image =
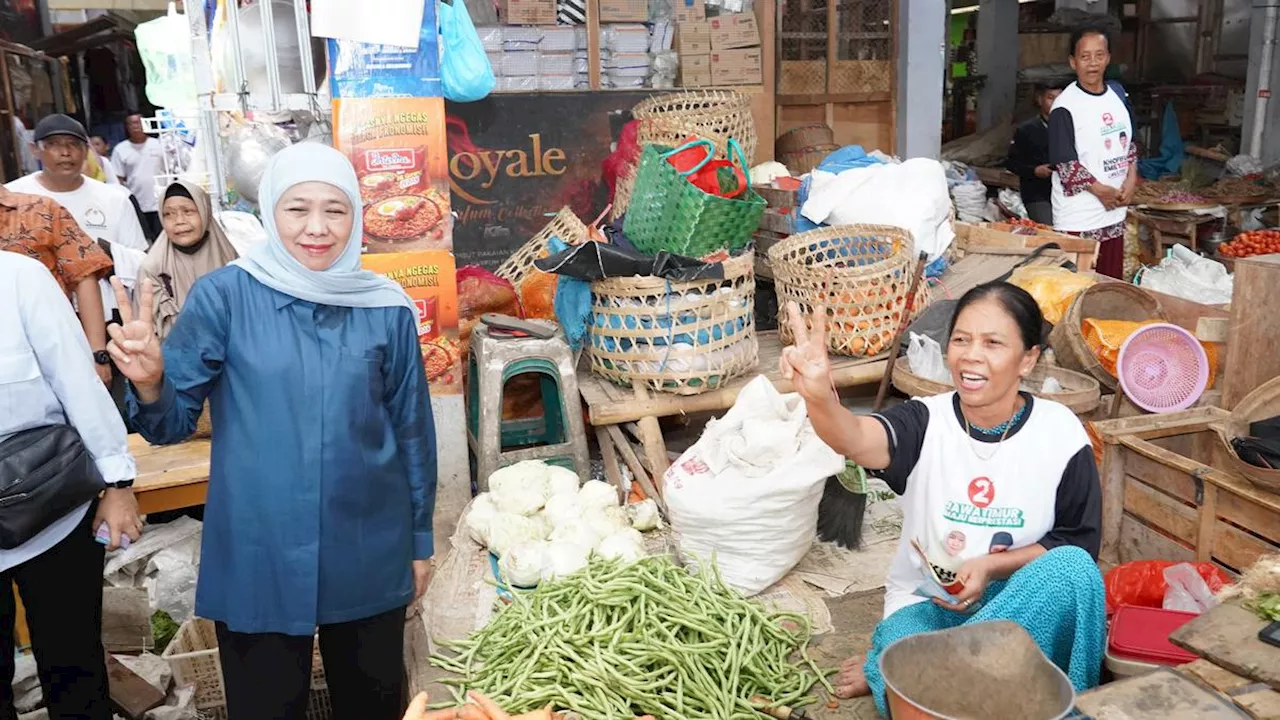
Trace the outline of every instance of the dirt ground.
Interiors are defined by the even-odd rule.
[[[874,627],[881,617],[883,605],[883,590],[876,590],[850,595],[827,601],[835,628],[834,632],[814,638],[810,647],[810,654],[821,667],[837,667],[844,659],[867,650]],[[447,691],[440,685],[433,683],[433,679],[442,675],[441,671],[430,666],[427,656],[425,631],[422,624],[414,619],[409,622],[406,629],[406,665],[409,670],[411,689],[414,693],[426,689],[434,697],[448,697]],[[808,716],[817,720],[877,720],[879,716],[870,697],[839,701],[839,708],[826,708],[825,702],[806,708]]]

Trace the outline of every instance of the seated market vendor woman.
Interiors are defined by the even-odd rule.
[[[436,469],[434,429],[412,302],[396,283],[360,269],[361,235],[359,184],[349,160],[332,148],[306,142],[283,150],[271,159],[258,190],[267,239],[243,257],[196,280],[163,346],[155,333],[155,289],[144,283],[138,316],[112,328],[110,351],[131,383],[130,416],[143,436],[155,443],[175,443],[190,437],[207,396],[210,400],[213,438],[196,614],[215,621],[229,717],[235,720],[303,720],[307,709],[316,628],[335,719],[398,720],[404,709],[403,630],[407,605],[423,594],[430,572]]]
[[[908,402],[874,416],[855,416],[841,406],[830,381],[823,307],[807,331],[794,304],[789,308],[797,343],[784,351],[780,368],[805,400],[814,429],[834,450],[882,477],[902,497],[903,533],[886,582],[885,616],[876,629],[869,655],[846,661],[835,684],[840,697],[872,693],[882,713],[886,712],[879,656],[891,643],[910,635],[996,619],[1015,620],[1028,631],[1048,657],[1066,672],[1078,690],[1097,685],[1105,642],[1104,588],[1095,560],[1100,544],[1101,502],[1097,470],[1084,427],[1067,407],[1020,392],[1020,383],[1038,361],[1043,318],[1032,296],[1008,283],[990,283],[973,288],[959,300],[952,321],[946,359],[956,391]],[[937,566],[950,567],[963,587],[952,604],[915,594],[926,579],[913,539]]]

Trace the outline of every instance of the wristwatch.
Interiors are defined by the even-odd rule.
[[[111,483],[106,483],[106,487],[109,489],[126,489],[131,488],[134,484],[134,479],[129,479]]]
[[[94,352],[92,356],[96,364],[101,365],[109,365],[111,362],[111,358],[109,354],[106,350],[99,350]]]

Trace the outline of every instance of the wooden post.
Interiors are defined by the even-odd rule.
[[[601,90],[601,57],[599,7],[599,0],[586,0],[585,4],[588,51],[588,69],[589,81],[591,90],[596,91]]]
[[[1276,308],[1280,308],[1280,255],[1260,256],[1236,260],[1230,323],[1228,328],[1227,355],[1223,370],[1223,409],[1231,410],[1248,394],[1259,386],[1280,374],[1280,318],[1275,313]]]
[[[1102,486],[1102,533],[1100,559],[1109,563],[1116,564],[1120,563],[1119,550],[1121,530],[1124,513],[1124,494],[1125,478],[1124,457],[1127,451],[1123,446],[1110,442],[1104,437],[1105,447],[1101,472]]]

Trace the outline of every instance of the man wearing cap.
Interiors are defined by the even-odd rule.
[[[55,201],[69,212],[84,233],[101,245],[113,262],[116,274],[128,286],[132,286],[145,255],[148,245],[126,189],[118,186],[113,187],[83,175],[85,160],[89,150],[89,137],[83,126],[73,118],[59,113],[42,118],[33,132],[34,150],[44,169],[7,184],[6,188],[13,192],[47,197]],[[116,310],[114,293],[103,277],[99,290],[101,307],[106,321],[112,320]],[[111,376],[110,359],[98,350],[105,350],[105,334],[100,345],[94,343],[94,336],[90,335],[101,377],[110,382]]]

